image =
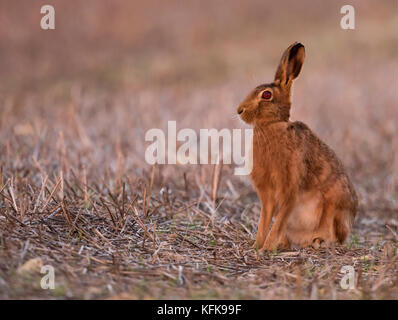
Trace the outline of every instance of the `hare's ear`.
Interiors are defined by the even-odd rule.
[[[279,65],[275,75],[275,82],[279,82],[282,86],[290,84],[298,76],[301,70],[304,61],[305,55],[305,51],[304,47],[301,43],[295,42],[287,48],[283,54]]]

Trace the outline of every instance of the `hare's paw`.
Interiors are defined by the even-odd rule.
[[[312,248],[316,249],[316,250],[320,248],[324,248],[326,243],[325,242],[323,239],[319,238],[314,238],[312,242]]]
[[[259,243],[258,243],[257,239],[256,242],[255,240],[252,246],[252,249],[257,250],[258,250],[263,246]]]
[[[278,245],[278,250],[290,250],[291,248],[291,247],[290,243],[287,237],[285,236],[284,236]]]
[[[267,238],[264,243],[260,250],[260,252],[265,252],[263,251],[271,252],[276,250],[278,246],[278,245],[276,241],[272,241],[272,239],[268,238]]]
[[[258,250],[262,248],[264,244],[265,239],[262,237],[257,236],[257,237],[252,247],[253,249]]]

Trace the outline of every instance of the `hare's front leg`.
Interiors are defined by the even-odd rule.
[[[278,247],[281,242],[282,238],[285,234],[285,231],[288,217],[294,205],[294,198],[290,197],[281,207],[271,228],[269,233],[265,240],[263,245],[259,251],[272,251],[278,248]]]
[[[271,221],[275,207],[274,203],[271,198],[265,193],[264,193],[259,194],[259,195],[261,202],[262,207],[261,208],[260,219],[258,225],[258,229],[255,243],[254,244],[253,248],[256,249],[262,248],[263,245],[266,238]]]

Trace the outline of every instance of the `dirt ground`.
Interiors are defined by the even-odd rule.
[[[151,1],[139,2],[78,0],[73,6],[64,1],[55,1],[56,30],[40,30],[40,1],[18,2],[5,0],[0,3],[0,175],[0,299],[103,299],[394,299],[398,298],[398,94],[397,90],[398,64],[397,51],[398,1],[350,1],[356,10],[356,30],[340,29],[340,1],[317,2],[311,1],[191,1]],[[167,129],[167,121],[175,119],[178,128],[244,128],[235,115],[238,103],[257,85],[272,80],[281,52],[295,40],[306,45],[306,61],[293,91],[292,120],[303,121],[334,149],[346,168],[358,193],[360,206],[352,234],[344,245],[320,250],[306,249],[260,254],[252,249],[261,205],[248,177],[234,176],[233,165],[148,165],[145,161],[145,132],[152,128]],[[55,271],[55,289],[45,290],[40,287],[42,265],[51,265]],[[355,288],[347,290],[340,286],[343,265],[354,267]]]

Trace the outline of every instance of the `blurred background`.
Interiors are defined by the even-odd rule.
[[[121,195],[121,179],[142,179],[159,189],[166,186],[181,190],[181,203],[202,198],[203,190],[198,190],[198,181],[204,177],[203,188],[211,194],[211,174],[203,174],[201,166],[159,166],[151,180],[151,168],[145,161],[145,132],[152,128],[166,129],[168,120],[177,120],[177,130],[184,128],[241,128],[245,125],[236,118],[236,106],[255,86],[272,81],[282,52],[294,41],[301,41],[306,47],[306,58],[301,75],[294,84],[292,119],[303,121],[336,151],[352,178],[360,199],[360,213],[355,225],[355,233],[367,238],[375,230],[378,239],[387,233],[385,223],[398,227],[398,61],[398,0],[352,0],[348,3],[355,7],[355,30],[342,30],[340,9],[347,1],[241,0],[157,0],[136,1],[74,0],[18,1],[0,0],[0,188],[10,181],[0,204],[12,215],[14,205],[35,219],[37,204],[49,211],[56,210],[57,201],[50,201],[49,190],[55,190],[61,177],[71,185],[63,205],[78,218],[81,211],[88,220],[97,216],[86,202],[90,197],[106,220],[97,227],[111,240],[119,236],[107,232],[110,223],[107,208],[99,197],[107,197],[109,190]],[[243,218],[247,208],[251,220],[238,232],[248,231],[238,238],[252,256],[249,233],[254,234],[260,208],[249,178],[233,176],[231,169],[224,166],[218,193],[226,197],[216,216],[220,221],[227,215]],[[22,261],[19,257],[25,252],[25,228],[15,237],[15,223],[1,216],[3,237],[18,250],[2,260],[5,280]],[[46,3],[55,7],[55,30],[42,30],[40,7]],[[80,257],[80,242],[69,238],[68,226],[61,217],[58,222],[56,236],[62,235],[74,248],[84,268],[84,259]],[[126,267],[140,260],[131,254],[126,241],[116,243]],[[101,251],[85,242],[99,258],[115,259],[106,241]],[[141,187],[132,183],[127,195],[131,201]],[[153,217],[162,220],[169,209],[164,205]],[[179,208],[181,226],[188,220],[184,209]],[[151,208],[164,199],[154,192]],[[147,194],[145,189],[140,205],[146,219],[145,203]],[[46,177],[50,186],[46,195],[41,197]],[[161,224],[152,225],[152,218],[145,221],[150,231]],[[47,240],[65,252],[63,243]],[[64,257],[58,260],[60,269],[69,259]],[[236,252],[225,251],[226,261]],[[196,256],[203,257],[209,252],[205,249]],[[140,233],[132,229],[131,238]],[[22,282],[20,290],[25,293],[26,287]],[[186,253],[193,249],[186,243]],[[108,197],[108,207],[114,200]],[[189,264],[193,257],[185,256]],[[67,276],[72,269],[65,267]],[[89,227],[85,221],[82,228]]]
[[[124,155],[126,169],[144,165],[145,133],[150,127],[166,128],[167,120],[177,120],[177,128],[233,128],[243,126],[235,117],[236,106],[254,86],[272,80],[277,64],[284,49],[294,41],[301,41],[306,47],[306,59],[303,70],[294,87],[292,119],[304,121],[337,151],[361,190],[369,195],[378,195],[393,202],[398,180],[397,126],[398,110],[397,82],[398,70],[398,1],[350,1],[355,9],[355,30],[342,30],[340,26],[342,1],[240,1],[236,0],[190,1],[173,0],[157,1],[125,1],[77,0],[72,3],[58,0],[46,1],[55,7],[55,30],[42,30],[40,26],[42,1],[4,1],[0,3],[0,62],[1,150],[18,148],[14,165],[31,157],[35,143],[45,134],[50,143],[40,147],[52,151],[62,133],[69,160],[76,164],[86,161],[94,171],[96,164],[108,164],[115,167],[118,160],[117,149]]]

